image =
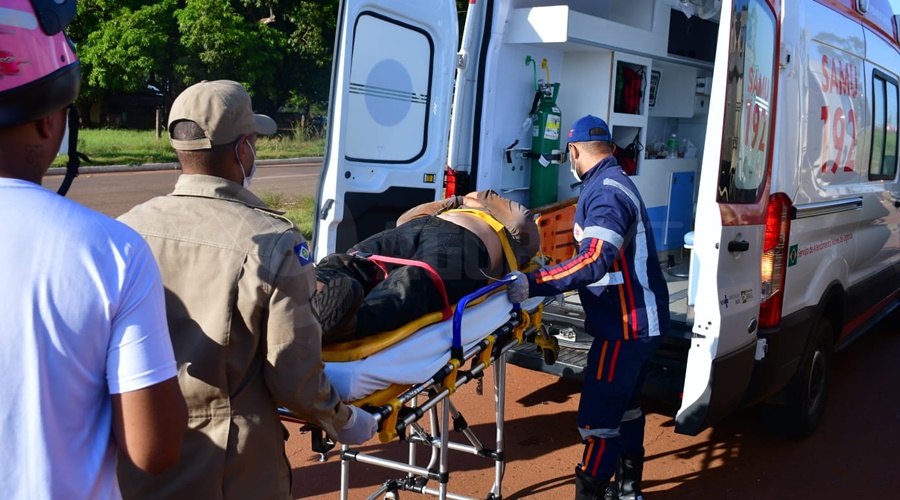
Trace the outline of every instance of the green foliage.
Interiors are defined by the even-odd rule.
[[[68,31],[76,42],[76,49],[82,64],[83,79],[82,98],[96,98],[110,91],[140,91],[150,84],[158,85],[162,81],[171,80],[170,57],[175,48],[172,42],[175,26],[172,11],[177,4],[176,0],[165,0],[145,6],[142,2],[84,0],[78,4],[79,12]]]
[[[293,222],[298,228],[303,236],[308,240],[312,238],[315,204],[313,196],[287,197],[279,192],[262,192],[259,197],[262,201],[272,208],[279,210],[284,211],[284,216]]]
[[[259,197],[265,204],[273,208],[281,206],[284,197],[282,193],[278,192],[271,192],[267,191],[260,194]]]
[[[321,106],[328,98],[333,44],[339,0],[161,0],[153,2],[138,0],[79,0],[77,16],[67,31],[76,44],[76,50],[82,62],[83,84],[79,105],[83,110],[108,93],[117,91],[136,92],[152,84],[171,99],[188,86],[201,80],[232,79],[245,84],[254,98],[254,107],[271,115],[287,103],[307,114],[316,106]]]

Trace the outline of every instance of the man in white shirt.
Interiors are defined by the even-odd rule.
[[[42,188],[40,182],[58,150],[66,129],[67,108],[79,93],[80,64],[62,30],[74,14],[74,2],[52,3],[58,11],[37,16],[29,0],[5,0],[0,7],[0,28],[6,65],[19,69],[14,75],[0,79],[0,285],[3,320],[0,324],[0,452],[4,459],[0,472],[0,498],[120,498],[115,472],[116,450],[121,450],[141,469],[158,474],[177,460],[186,423],[186,408],[176,380],[176,367],[166,323],[163,290],[156,264],[144,240],[127,226]]]

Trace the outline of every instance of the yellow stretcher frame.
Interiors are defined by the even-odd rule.
[[[501,487],[505,466],[503,448],[503,433],[505,410],[506,351],[527,340],[537,343],[548,363],[554,363],[559,350],[556,339],[548,336],[541,324],[543,301],[530,302],[529,308],[515,306],[508,321],[463,353],[453,355],[449,362],[424,382],[414,385],[393,385],[351,403],[374,414],[379,424],[378,440],[386,444],[397,438],[409,444],[409,460],[406,464],[356,451],[348,445],[341,445],[341,500],[349,499],[350,463],[361,462],[407,473],[404,477],[386,482],[370,498],[401,491],[411,491],[446,499],[449,493],[448,451],[455,450],[494,460],[494,482],[487,498],[502,498]],[[457,389],[475,379],[480,383],[484,371],[489,367],[494,369],[494,389],[496,444],[494,449],[487,449],[468,427],[450,399]],[[352,361],[365,358],[411,335],[423,327],[442,320],[443,314],[439,311],[427,315],[398,329],[357,341],[334,344],[323,348],[323,360],[330,362]],[[541,233],[541,262],[532,261],[524,272],[562,257],[564,252],[572,252],[563,238],[552,239],[544,234],[562,234],[561,226],[569,225],[574,211],[574,199],[535,212]],[[510,270],[518,268],[517,263],[502,225],[485,213],[476,210],[460,209],[484,219],[498,232]],[[416,464],[416,446],[426,446],[432,450],[428,465],[423,467]],[[488,284],[490,291],[462,305],[481,303],[491,293],[505,293],[505,283]],[[470,444],[450,442],[450,430],[461,432]],[[418,421],[425,415],[429,415],[430,429],[425,429]],[[282,417],[299,422],[295,415],[281,408]],[[438,481],[438,489],[427,486],[430,480]],[[462,304],[453,304],[455,312]],[[452,498],[468,498],[454,494]]]
[[[487,498],[501,498],[501,487],[505,466],[503,448],[503,435],[505,403],[506,352],[515,346],[524,342],[538,331],[543,302],[536,300],[525,306],[512,308],[509,320],[467,350],[458,358],[453,358],[426,381],[412,386],[394,385],[351,403],[374,414],[379,424],[379,440],[386,444],[397,438],[409,444],[409,462],[399,462],[356,451],[348,445],[341,445],[341,500],[349,499],[350,466],[351,462],[360,462],[406,473],[404,477],[387,481],[368,498],[375,498],[382,494],[412,491],[444,499],[448,498],[450,473],[448,463],[449,450],[464,452],[494,461],[494,482]],[[490,449],[484,446],[465,423],[464,419],[451,400],[451,396],[462,386],[474,380],[481,382],[484,371],[493,367],[496,438],[495,448]],[[423,446],[432,449],[427,466],[416,465],[417,448]],[[460,431],[469,443],[451,442],[451,431]],[[299,417],[284,409],[279,409],[283,419],[302,422]],[[426,415],[429,420],[428,430],[418,421]],[[501,282],[487,286],[502,291],[505,286]],[[437,489],[427,486],[432,479],[438,482]],[[452,498],[467,498],[453,494]],[[327,451],[316,450],[324,456]]]
[[[379,440],[386,444],[397,438],[409,444],[408,462],[399,462],[356,451],[346,444],[341,446],[341,500],[349,499],[350,464],[355,461],[406,473],[403,477],[386,482],[368,498],[375,498],[382,494],[412,491],[445,499],[449,494],[449,451],[464,452],[494,461],[494,482],[487,498],[502,498],[501,490],[505,464],[503,449],[503,434],[505,410],[506,351],[525,341],[528,334],[541,326],[532,322],[535,317],[539,318],[543,304],[538,302],[531,311],[521,308],[511,314],[510,320],[464,353],[461,359],[452,359],[426,382],[407,387],[393,386],[352,403],[375,414],[379,424]],[[494,448],[487,448],[468,427],[462,415],[452,402],[452,396],[460,387],[474,380],[480,381],[485,370],[493,368],[496,440]],[[417,447],[431,448],[431,455],[426,466],[416,464]],[[452,431],[460,431],[467,442],[451,441]],[[427,429],[418,422],[427,415],[429,424]],[[428,482],[433,480],[438,482],[437,488],[429,487]],[[454,494],[452,498],[466,498]]]

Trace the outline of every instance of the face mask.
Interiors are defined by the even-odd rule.
[[[249,175],[245,173],[244,167],[240,159],[240,154],[239,156],[238,151],[239,143],[235,148],[235,152],[238,158],[239,164],[241,167],[243,178],[243,187],[248,188],[251,184],[254,174],[255,176],[256,166],[255,162],[256,156],[255,150],[248,140],[247,144],[251,151],[253,158]]]
[[[570,156],[570,171],[577,182],[581,182],[582,180],[577,170],[577,162],[574,158]]]

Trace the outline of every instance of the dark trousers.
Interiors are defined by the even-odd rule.
[[[438,217],[420,217],[400,226],[380,232],[352,247],[348,253],[356,252],[415,260],[429,264],[443,280],[450,305],[487,284],[490,259],[484,243],[472,232]],[[386,264],[389,273],[386,277],[373,262],[343,254],[332,254],[322,259],[317,266],[317,272],[336,273],[352,277],[362,284],[366,292],[364,301],[357,313],[356,337],[360,338],[398,328],[430,312],[437,311],[443,307],[443,299],[434,282],[425,270],[416,266],[401,266]]]
[[[643,442],[645,417],[640,407],[640,398],[646,371],[646,361],[650,359],[662,340],[658,337],[625,340],[613,340],[595,339],[590,347],[578,413],[578,424],[585,446],[582,461],[577,468],[589,476],[601,481],[609,481],[615,472],[619,456],[642,458],[644,454]]]

